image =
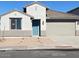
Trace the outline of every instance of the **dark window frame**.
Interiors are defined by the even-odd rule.
[[[10,28],[13,30],[21,30],[22,25],[21,27],[22,22],[21,24],[21,22],[22,18],[10,18]],[[12,26],[12,21],[14,24]],[[18,24],[19,24],[19,25],[18,26]],[[13,28],[13,26],[14,26],[14,27]]]

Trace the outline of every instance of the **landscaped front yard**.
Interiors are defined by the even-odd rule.
[[[16,47],[17,49],[17,47],[29,49],[31,48],[36,49],[38,48],[39,49],[46,47],[50,47],[53,48],[54,47],[53,42],[53,40],[48,39],[50,38],[44,37],[39,37],[41,38],[33,37],[35,38],[29,37],[23,37],[25,38],[21,37],[4,37],[6,38],[2,37],[4,38],[0,38],[0,47],[7,47],[5,48],[9,47],[8,48]]]

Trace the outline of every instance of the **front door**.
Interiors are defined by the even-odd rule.
[[[36,20],[32,20],[32,35],[35,36],[40,36],[40,20],[38,20],[34,19]]]

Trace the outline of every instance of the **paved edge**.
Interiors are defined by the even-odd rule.
[[[23,51],[27,50],[30,51],[28,50],[33,51],[38,51],[38,50],[42,51],[46,50],[45,51],[47,50],[48,51],[56,50],[54,51],[79,51],[79,48],[0,48],[0,51],[8,51],[12,50],[19,51]]]

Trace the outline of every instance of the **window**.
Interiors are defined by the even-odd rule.
[[[11,20],[11,29],[21,29],[21,18],[10,18]]]
[[[24,8],[23,12],[26,13],[26,8]]]

